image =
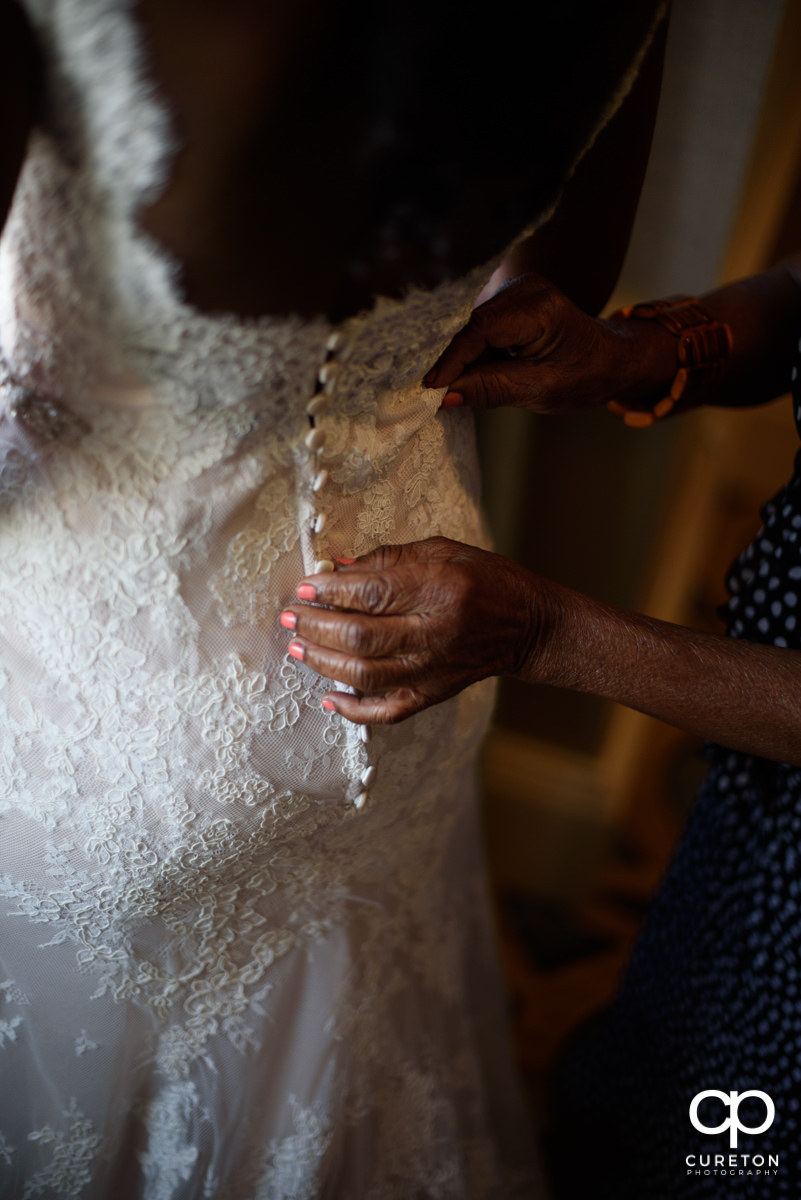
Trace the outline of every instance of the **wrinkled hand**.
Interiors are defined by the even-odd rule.
[[[322,705],[357,723],[395,723],[450,697],[476,681],[494,674],[515,673],[530,656],[543,631],[542,615],[533,612],[532,585],[548,586],[507,558],[441,537],[407,545],[383,547],[330,573],[308,577],[297,588],[298,599],[332,607],[326,609],[297,603],[281,615],[281,624],[294,633],[288,652],[331,680],[354,687],[361,695],[331,691]]]
[[[566,412],[596,406],[629,394],[641,367],[642,355],[633,353],[633,343],[651,337],[651,330],[639,328],[654,323],[595,320],[574,305],[558,288],[538,275],[528,274],[512,281],[474,311],[468,323],[455,337],[423,382],[429,388],[449,388],[442,404],[446,408],[464,404],[481,408],[512,406],[545,413]],[[675,350],[671,347],[671,362],[675,361]]]

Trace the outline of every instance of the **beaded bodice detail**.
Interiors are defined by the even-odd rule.
[[[519,1112],[510,1086],[498,1112],[487,1109],[485,1062],[504,1062],[502,1021],[486,1035],[494,1049],[479,1055],[467,993],[469,977],[491,973],[475,839],[470,762],[486,723],[492,690],[483,684],[397,728],[364,732],[320,708],[325,682],[288,657],[278,617],[302,575],[329,560],[436,534],[482,543],[471,415],[438,412],[440,394],[423,389],[421,378],[465,319],[493,264],[436,291],[385,301],[334,329],[327,321],[200,314],[181,300],[175,265],[136,228],[135,212],[164,182],[174,144],[125,0],[27,0],[45,54],[49,87],[45,118],[33,137],[0,249],[0,347],[5,365],[0,463],[0,1070],[26,1086],[0,1114],[0,1196],[104,1198],[124,1183],[141,1197],[337,1197],[500,1196],[531,1186]]]

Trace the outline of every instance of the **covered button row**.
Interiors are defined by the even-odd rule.
[[[307,415],[313,419],[325,411],[329,406],[338,368],[337,364],[329,361],[323,364],[318,371],[318,384],[322,389],[309,400],[306,406]],[[315,424],[306,435],[305,443],[311,455],[317,455],[321,453],[326,441],[324,430]],[[328,471],[324,468],[319,468],[314,475],[312,483],[312,491],[316,496],[325,486],[329,477]],[[310,523],[311,532],[317,536],[322,533],[326,523],[326,514],[317,512],[312,515]],[[316,561],[314,570],[319,573],[335,570],[333,560],[323,558]],[[328,338],[327,347],[329,354],[334,353],[341,344],[341,335],[334,333]]]
[[[339,367],[337,363],[328,361],[319,368],[317,378],[320,390],[306,404],[306,413],[312,421],[327,410],[330,405]],[[363,808],[367,800],[369,789],[375,781],[377,770],[375,764],[369,764],[362,770],[359,779],[361,789],[353,801],[357,810]],[[305,443],[311,455],[320,455],[326,442],[324,430],[315,424],[306,435]],[[330,475],[324,467],[316,471],[312,483],[312,492],[317,495],[325,486]],[[310,528],[313,535],[320,535],[326,526],[326,514],[316,511],[311,517]],[[315,572],[322,573],[335,570],[335,565],[332,559],[319,559],[315,564]],[[341,345],[341,335],[335,333],[328,339],[327,348],[329,354],[335,353]],[[370,726],[357,726],[360,740],[366,744],[372,739]]]
[[[365,767],[360,776],[360,781],[362,789],[356,797],[354,801],[354,806],[358,809],[363,808],[367,800],[369,789],[375,781],[377,773],[377,768],[373,763]],[[366,731],[369,738],[369,727],[360,725],[359,729],[364,741],[363,731]]]

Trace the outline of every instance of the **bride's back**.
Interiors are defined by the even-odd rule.
[[[403,295],[411,284],[433,286],[490,258],[552,201],[568,167],[591,134],[605,103],[643,39],[656,7],[651,0],[621,0],[613,7],[577,0],[551,4],[450,4],[440,0],[410,0],[400,5],[379,5],[363,0],[337,4],[320,0],[265,4],[250,0],[142,0],[133,9],[144,35],[147,73],[168,105],[177,149],[165,190],[141,215],[142,224],[183,263],[185,295],[200,308],[249,314],[325,312],[338,319],[366,306],[374,294]]]

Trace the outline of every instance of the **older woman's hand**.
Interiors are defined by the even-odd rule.
[[[356,688],[363,696],[330,691],[322,703],[355,723],[396,723],[489,675],[512,674],[528,682],[544,682],[618,702],[734,749],[801,767],[801,652],[701,632],[609,606],[529,573],[509,559],[440,537],[403,546],[383,547],[331,573],[309,577],[297,589],[301,602],[282,613],[281,624],[295,633],[288,651],[323,675]]]
[[[645,408],[668,389],[675,370],[676,355],[674,338],[654,322],[593,319],[550,282],[535,274],[527,274],[511,282],[475,310],[466,326],[457,334],[423,382],[430,388],[448,387],[442,406],[448,408],[463,404],[483,408],[512,406],[545,413],[558,413],[599,406],[617,398]]]
[[[280,623],[294,634],[288,652],[326,677],[358,689],[358,696],[332,690],[323,700],[324,706],[357,723],[395,723],[450,697],[472,683],[489,676],[517,672],[524,662],[531,662],[547,628],[548,585],[542,582],[543,608],[531,602],[540,581],[507,558],[439,537],[407,545],[383,547],[330,573],[308,577],[296,589],[300,601],[282,614]]]

